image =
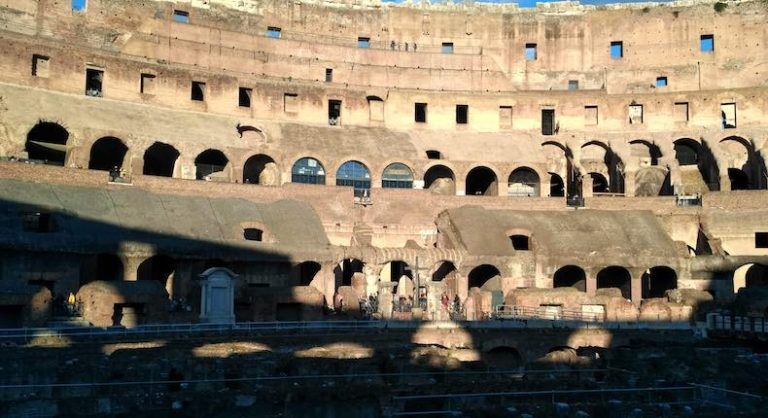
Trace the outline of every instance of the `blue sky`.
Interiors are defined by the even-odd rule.
[[[475,0],[476,3],[518,3],[520,7],[535,7],[536,0]],[[592,5],[608,4],[621,3],[633,3],[642,2],[642,0],[580,0],[580,3]],[[383,2],[394,3],[400,3],[404,0],[382,0]],[[559,0],[541,0],[538,2],[548,2],[557,1]],[[660,2],[667,2],[673,0],[654,0]],[[463,2],[463,0],[453,0],[454,2],[459,3]]]

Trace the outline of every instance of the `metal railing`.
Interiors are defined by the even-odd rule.
[[[604,314],[585,312],[577,310],[561,309],[554,310],[545,306],[533,307],[505,305],[500,305],[495,307],[492,316],[493,319],[516,319],[521,320],[534,319],[558,321],[604,322]]]
[[[707,315],[707,329],[711,331],[728,333],[729,334],[751,334],[763,336],[768,336],[768,318],[751,316],[736,316],[728,314],[716,313],[711,313]]]

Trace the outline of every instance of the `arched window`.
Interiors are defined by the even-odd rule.
[[[363,197],[371,187],[371,178],[370,173],[367,167],[358,161],[347,161],[338,168],[336,175],[336,185],[339,186],[354,187],[354,192],[356,197]]]
[[[123,164],[128,148],[120,139],[113,137],[105,137],[96,141],[90,149],[89,169],[96,170],[108,171],[116,167],[121,169]]]
[[[403,163],[393,163],[386,167],[383,172],[382,183],[382,188],[404,188],[409,189],[413,187],[413,175],[411,169]]]
[[[592,188],[594,193],[605,193],[609,191],[608,181],[603,174],[593,172],[588,174],[592,177],[593,184]]]
[[[229,162],[226,156],[221,151],[213,149],[210,149],[203,152],[195,159],[196,173],[196,180],[210,180],[212,176],[223,172],[227,166]]]
[[[554,173],[550,173],[550,197],[565,197],[565,185],[562,177]]]
[[[456,195],[455,186],[455,180],[454,173],[448,167],[441,165],[435,165],[427,170],[424,176],[424,187],[430,190],[434,193],[445,195]]]
[[[674,147],[676,158],[680,166],[695,165],[699,164],[699,144],[692,140],[686,139],[675,141]]]
[[[63,166],[65,162],[69,134],[67,130],[61,126],[55,123],[41,121],[30,130],[27,136],[25,147],[29,160],[38,160],[43,161],[47,164]]]
[[[508,196],[525,197],[540,197],[540,180],[538,174],[532,169],[526,167],[522,167],[513,171],[508,178]]]
[[[325,170],[321,163],[316,159],[307,157],[298,160],[292,167],[292,183],[313,184],[318,184],[325,185]]]
[[[256,184],[270,186],[275,186],[279,185],[279,170],[274,160],[267,155],[259,154],[251,157],[245,162],[243,170],[243,184]]]
[[[468,277],[468,284],[469,288],[481,287],[489,280],[495,277],[500,276],[500,272],[494,265],[484,264],[474,268],[469,274]]]
[[[584,270],[577,266],[570,265],[559,268],[555,273],[553,279],[553,288],[571,287],[575,288],[582,292],[586,292],[586,275]]]
[[[619,266],[611,266],[605,268],[598,273],[597,278],[597,289],[610,288],[618,288],[621,292],[621,296],[626,299],[631,299],[631,276],[628,270]]]
[[[665,296],[667,291],[677,288],[677,276],[675,271],[668,267],[664,266],[658,266],[650,269],[644,273],[641,279],[642,293],[642,298],[661,298]]]
[[[168,177],[173,177],[174,172],[177,159],[179,158],[180,154],[173,146],[164,143],[156,142],[145,151],[144,160],[143,174],[148,175]]]
[[[498,188],[496,175],[490,168],[480,166],[473,169],[468,173],[466,180],[466,184],[465,195],[476,195],[489,196],[498,195]]]

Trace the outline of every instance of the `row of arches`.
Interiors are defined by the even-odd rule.
[[[667,291],[677,288],[677,273],[671,268],[664,266],[655,266],[644,272],[641,278],[641,298],[644,299],[664,297]],[[619,289],[624,299],[632,299],[631,273],[625,268],[620,266],[608,266],[598,272],[596,279],[596,289],[613,288]],[[553,276],[553,288],[573,287],[582,292],[587,292],[587,279],[586,272],[580,266],[568,265],[558,269]]]
[[[682,137],[672,144],[679,167],[695,166],[709,190],[720,190],[720,164],[728,164],[727,173],[731,190],[756,189],[768,189],[768,175],[765,162],[754,142],[738,136],[731,136],[721,140],[719,146],[728,157],[727,161],[718,161],[711,148],[705,141]],[[566,145],[548,140],[541,145],[558,147],[566,162],[565,179],[559,174],[550,171],[550,196],[574,195],[581,191],[580,178],[585,175],[591,177],[593,193],[624,193],[624,161],[608,144],[598,141],[589,141],[580,147],[580,158],[576,160],[572,151]],[[30,130],[27,137],[26,148],[30,159],[44,161],[50,164],[64,165],[70,133],[58,123],[41,121]],[[91,147],[88,168],[98,170],[107,170],[123,166],[129,147],[119,138],[109,136],[98,139]],[[142,174],[171,177],[177,174],[180,152],[171,144],[156,142],[145,150]],[[280,172],[274,159],[266,154],[258,154],[248,158],[243,167],[242,183],[280,185]],[[229,181],[231,162],[221,150],[209,149],[195,157],[196,178],[201,180],[223,177]],[[508,196],[542,196],[540,175],[532,168],[521,166],[508,175]],[[464,193],[468,195],[498,195],[498,175],[488,166],[476,166],[466,174]],[[291,181],[296,183],[326,184],[326,170],[320,161],[310,156],[295,161],[291,170]],[[368,167],[358,161],[346,161],[337,170],[337,185],[348,185],[360,189],[370,188],[371,175]],[[448,166],[438,164],[428,169],[423,178],[425,188],[447,194],[455,194],[456,175]],[[385,167],[380,186],[386,188],[412,188],[414,184],[414,171],[404,163],[397,162]],[[645,159],[650,166],[656,166],[664,156],[659,145],[647,140],[634,140],[629,142],[632,155]],[[672,194],[667,171],[665,179],[655,180],[667,185],[652,191],[640,190],[641,194]]]

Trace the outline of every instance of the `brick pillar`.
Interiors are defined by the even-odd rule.
[[[582,176],[582,180],[581,189],[582,197],[588,198],[589,197],[593,197],[593,180],[591,176],[587,174],[587,175]]]
[[[635,197],[636,187],[635,177],[636,171],[626,171],[624,178],[624,189],[626,197]]]
[[[595,296],[597,288],[597,281],[595,276],[589,271],[587,271],[586,274],[586,292],[588,296]]]

